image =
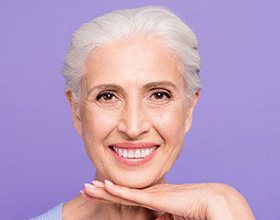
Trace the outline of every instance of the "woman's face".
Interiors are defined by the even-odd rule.
[[[191,123],[192,111],[197,100],[198,94],[191,102],[187,99],[183,78],[178,68],[178,61],[168,49],[163,46],[159,39],[131,38],[106,45],[96,50],[94,54],[90,55],[86,63],[86,71],[81,84],[81,100],[78,113],[73,113],[75,127],[83,139],[88,155],[96,167],[97,179],[108,179],[118,184],[136,188],[142,188],[160,182],[176,160],[181,149],[185,133],[189,130]]]

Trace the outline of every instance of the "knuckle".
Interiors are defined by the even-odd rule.
[[[227,184],[221,183],[215,183],[211,185],[211,191],[210,195],[209,200],[211,203],[220,204],[218,203],[223,204],[230,200],[233,196],[234,197],[239,194],[237,190],[236,190],[231,186]]]
[[[226,194],[224,193],[232,192],[236,191],[233,187],[227,184],[221,183],[216,183],[215,182],[214,187],[216,194],[221,195]]]
[[[205,187],[210,193],[217,194],[222,194],[227,191],[234,191],[234,188],[231,186],[224,183],[206,183],[205,186],[207,187]]]

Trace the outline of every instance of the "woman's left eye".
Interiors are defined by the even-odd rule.
[[[163,91],[155,91],[157,92],[153,92],[150,97],[157,101],[160,101],[167,100],[171,99],[171,97],[170,93]]]

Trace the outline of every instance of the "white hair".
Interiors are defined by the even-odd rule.
[[[191,98],[201,87],[199,72],[201,64],[201,60],[198,51],[197,40],[195,35],[191,28],[186,24],[171,11],[167,8],[159,6],[148,6],[146,7],[118,10],[108,13],[96,18],[88,23],[83,24],[80,28],[73,33],[71,45],[68,51],[62,70],[66,83],[66,92],[71,91],[74,97],[74,100],[78,101],[80,96],[80,84],[84,71],[85,62],[89,54],[95,49],[101,46],[128,36],[132,34],[143,34],[147,35],[160,36],[167,47],[173,50],[180,61],[180,67],[187,86],[187,93]]]

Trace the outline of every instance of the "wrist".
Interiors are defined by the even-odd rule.
[[[230,186],[229,185],[221,184],[217,184],[216,189],[209,201],[208,218],[206,219],[213,220],[225,220],[223,219],[232,220],[242,219],[251,220],[255,220],[254,216],[246,200],[240,193]]]

